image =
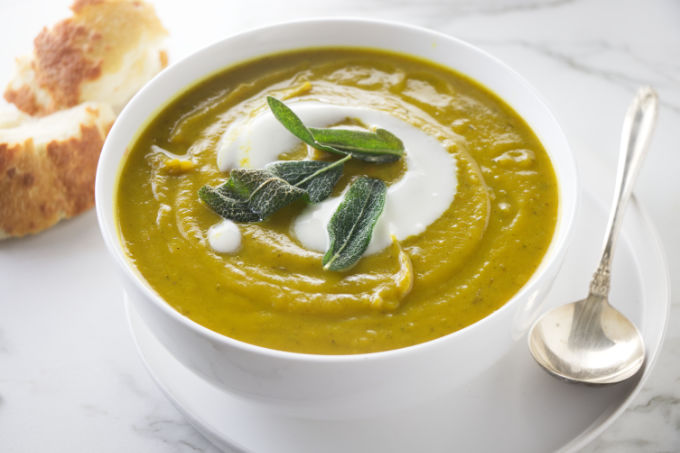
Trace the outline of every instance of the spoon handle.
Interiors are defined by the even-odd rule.
[[[634,182],[638,174],[643,159],[647,152],[650,139],[655,123],[658,109],[658,97],[655,91],[650,87],[641,87],[629,107],[624,120],[619,153],[620,155],[613,203],[608,222],[601,260],[590,286],[590,294],[603,297],[608,295],[610,287],[610,270],[614,244],[621,226],[626,205],[632,193]]]

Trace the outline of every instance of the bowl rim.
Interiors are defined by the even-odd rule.
[[[397,21],[351,17],[314,17],[268,24],[237,32],[215,41],[185,56],[167,67],[141,88],[120,112],[105,141],[98,164],[95,183],[96,214],[100,230],[107,248],[122,270],[125,277],[133,281],[138,289],[167,315],[197,333],[221,344],[244,352],[281,360],[311,363],[343,363],[389,360],[397,356],[413,354],[433,348],[467,334],[482,327],[512,308],[527,293],[535,287],[551,267],[560,267],[569,241],[573,234],[573,224],[580,196],[578,177],[573,153],[562,128],[542,96],[527,80],[511,67],[495,56],[457,37],[423,27]],[[532,96],[554,126],[559,139],[563,141],[568,153],[564,158],[567,168],[563,171],[572,177],[569,193],[557,174],[559,207],[556,224],[550,244],[538,266],[529,279],[500,307],[481,319],[461,329],[433,339],[403,347],[381,351],[349,354],[322,354],[286,351],[248,343],[216,332],[183,315],[172,307],[149,285],[124,252],[119,231],[115,224],[115,214],[109,214],[113,228],[109,227],[107,214],[100,199],[106,195],[108,188],[104,186],[103,173],[114,173],[114,184],[108,197],[115,198],[115,189],[127,151],[107,169],[105,165],[107,155],[118,152],[110,143],[119,132],[121,121],[146,95],[150,88],[161,80],[171,78],[178,67],[189,65],[193,61],[201,59],[215,48],[227,45],[232,40],[256,36],[261,33],[293,27],[330,24],[335,26],[368,25],[405,30],[461,46],[487,60],[507,73]],[[189,88],[215,73],[211,72],[195,77],[191,83],[161,102],[132,135],[129,143],[133,143],[147,124],[148,120]],[[248,58],[224,66],[223,69],[244,62],[289,50],[330,47],[326,45],[315,46],[297,46],[284,50],[254,54]],[[462,72],[452,68],[456,72],[466,75],[512,107],[507,100],[500,96],[491,88]],[[574,201],[565,207],[563,201],[566,195]],[[366,48],[393,51],[368,44]],[[444,64],[418,55],[422,59],[444,66]],[[525,119],[532,130],[533,126]]]

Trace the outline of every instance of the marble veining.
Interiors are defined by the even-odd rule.
[[[680,339],[675,335],[666,340],[657,367],[662,371],[654,373],[633,403],[620,419],[584,450],[589,453],[602,452],[633,452],[637,451],[672,452],[680,451],[680,392],[678,391],[680,382],[680,366],[677,362],[677,358],[680,353]]]
[[[85,416],[90,417],[106,417],[110,415],[110,413],[107,409],[97,405],[88,403],[81,403],[79,406]]]
[[[208,453],[219,452],[208,441],[197,433],[182,417],[175,414],[167,414],[167,416],[162,416],[153,414],[145,417],[132,425],[133,432],[142,437],[152,439],[157,443],[161,445],[164,451],[168,451],[180,453],[195,452]]]
[[[569,50],[559,50],[548,43],[518,40],[508,40],[502,45],[516,46],[527,49],[554,60],[566,66],[570,69],[603,79],[620,86],[631,92],[641,85],[650,84],[652,80],[657,91],[675,87],[680,81],[676,73],[680,72],[680,68],[667,68],[653,60],[647,60],[634,54],[631,48],[625,45],[616,46],[603,41],[580,42],[577,46],[572,45]],[[680,98],[675,102],[667,96],[660,98],[660,105],[667,108],[675,114],[680,114]],[[626,66],[619,69],[602,65],[601,60],[619,57],[628,60]],[[500,45],[496,42],[487,44]],[[634,69],[635,73],[630,69]]]
[[[429,27],[470,41],[503,59],[536,86],[561,122],[573,146],[580,169],[588,174],[590,158],[610,169],[603,177],[612,184],[622,114],[637,85],[652,84],[660,93],[662,107],[652,149],[636,189],[637,200],[645,206],[660,235],[670,267],[672,287],[680,294],[680,191],[677,175],[680,164],[678,121],[680,107],[680,3],[676,0],[481,0],[309,0],[230,2],[199,0],[191,2],[191,21],[187,20],[186,10],[172,0],[155,0],[156,7],[171,34],[171,56],[176,59],[225,35],[274,22],[314,16],[356,16],[396,20]],[[133,346],[118,293],[84,293],[82,288],[114,288],[115,272],[101,242],[93,212],[36,237],[0,243],[0,451],[10,453],[54,451],[217,453],[216,449],[189,424],[150,379]],[[619,418],[582,451],[590,453],[678,452],[680,446],[680,333],[674,328],[680,321],[680,300],[674,295],[667,338],[650,379]],[[0,16],[13,18],[0,31],[4,44],[0,49],[0,88],[8,81],[13,58],[29,49],[32,39],[42,26],[64,16],[71,0],[0,2]],[[83,265],[92,268],[94,282],[81,283]],[[62,281],[73,281],[68,291],[52,291]],[[74,228],[79,240],[70,240]]]
[[[583,0],[548,0],[542,1],[538,0],[494,0],[481,2],[474,0],[468,0],[453,2],[446,0],[425,0],[416,4],[425,9],[435,10],[441,8],[450,8],[454,10],[457,15],[481,15],[485,16],[504,15],[514,13],[533,12],[544,9],[556,8]],[[410,0],[385,0],[376,3],[380,3],[382,7],[388,8],[397,6],[404,7],[414,6],[416,3]]]
[[[10,351],[8,341],[5,335],[4,331],[0,325],[0,354],[9,354]]]
[[[671,413],[680,403],[680,398],[671,394],[660,394],[653,397],[649,400],[641,404],[634,405],[629,408],[633,412],[647,413],[660,410],[664,417],[668,417]]]

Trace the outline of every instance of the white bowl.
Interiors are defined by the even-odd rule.
[[[476,376],[504,355],[516,340],[523,336],[538,312],[540,304],[560,267],[574,218],[578,192],[575,166],[567,141],[554,117],[531,86],[509,67],[483,51],[455,38],[424,29],[401,24],[353,19],[320,19],[281,24],[258,29],[230,37],[201,50],[168,68],[142,89],[125,108],[109,133],[100,158],[96,182],[96,202],[98,219],[107,247],[119,265],[127,297],[152,331],[171,354],[190,369],[222,390],[278,411],[306,417],[333,418],[364,416],[391,410],[436,397]],[[114,209],[114,193],[119,172],[128,147],[152,115],[192,84],[228,66],[257,57],[311,45],[369,47],[415,55],[452,68],[471,77],[499,95],[527,121],[550,155],[559,183],[559,206],[557,227],[549,250],[534,275],[509,302],[489,316],[459,331],[425,343],[390,351],[355,355],[318,355],[284,352],[247,344],[216,333],[183,316],[168,305],[146,282],[131,263],[122,249]]]

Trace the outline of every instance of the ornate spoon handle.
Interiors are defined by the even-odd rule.
[[[590,286],[590,294],[596,296],[607,297],[610,287],[610,271],[614,243],[618,235],[621,225],[625,208],[632,192],[633,186],[643,160],[647,152],[650,139],[656,120],[658,108],[658,97],[655,91],[650,87],[641,87],[625,115],[621,138],[619,163],[613,203],[608,222],[601,260]]]

